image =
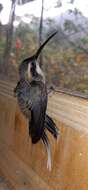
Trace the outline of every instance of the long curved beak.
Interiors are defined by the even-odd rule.
[[[40,46],[35,55],[35,59],[37,59],[45,45],[47,44],[50,39],[56,35],[58,31],[56,31],[51,35],[50,35],[44,43]]]
[[[23,72],[27,67],[29,62],[34,61],[32,60],[37,60],[37,59],[45,45],[49,42],[48,41],[56,35],[58,31],[56,31],[48,37],[47,40],[44,40],[46,41],[42,44],[34,55],[23,60],[19,67],[19,72],[21,76],[21,72],[22,74]]]

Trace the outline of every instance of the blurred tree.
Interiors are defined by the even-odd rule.
[[[0,2],[0,14],[3,8],[3,6]]]
[[[3,63],[3,68],[6,72],[10,59],[9,61],[10,58],[10,54],[12,45],[13,29],[13,23],[15,16],[15,10],[16,4],[16,0],[12,0],[11,10],[10,13],[9,22],[7,27],[6,40],[6,44],[4,52]]]
[[[73,20],[70,20],[66,19],[64,23],[64,28],[65,30],[70,32],[71,31],[77,32],[78,30],[77,26],[71,21]]]
[[[16,0],[10,0],[12,1],[10,14],[9,18],[9,22],[7,27],[6,40],[6,44],[4,52],[3,61],[3,68],[5,71],[6,73],[8,66],[8,65],[10,61],[10,55],[12,46],[13,32],[13,24],[15,17],[15,12],[16,4],[18,3],[22,4],[23,2],[23,4],[29,2],[33,1],[34,0],[30,0],[26,1],[27,0],[21,1],[22,0],[18,1]]]
[[[62,2],[63,1],[59,0],[56,2],[55,8],[60,7],[62,6]]]
[[[73,4],[75,0],[70,0],[70,3]]]
[[[18,3],[20,5],[31,2],[31,1],[35,1],[33,0],[18,0],[17,4]]]
[[[0,2],[0,13],[1,13],[3,9],[3,6]],[[1,26],[2,28],[1,22],[0,20],[0,36],[1,38],[1,33],[2,29]]]
[[[36,52],[38,42],[37,39],[37,35],[34,28],[34,31],[29,24],[28,26],[26,23],[21,22],[18,27],[17,27],[13,37],[14,43],[12,51],[15,53],[16,57],[16,63],[19,64],[20,64],[21,61],[25,58],[29,56],[34,53],[35,50]],[[22,44],[20,44],[17,42],[18,40],[16,39],[19,39],[21,43]],[[21,49],[17,47],[20,46],[18,45],[21,45]]]
[[[39,32],[39,48],[41,46],[43,39],[43,20],[44,6],[44,0],[42,0],[42,4],[41,13],[40,21]],[[43,62],[43,54],[41,52],[40,59],[40,64],[42,68]]]
[[[82,15],[81,11],[80,11],[76,8],[75,7],[74,11],[73,11],[76,16],[80,14],[81,15]]]

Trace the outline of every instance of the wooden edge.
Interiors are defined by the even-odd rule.
[[[56,120],[61,122],[65,124],[65,126],[68,126],[76,129],[77,130],[78,130],[88,133],[88,100],[86,99],[81,98],[68,95],[69,94],[65,94],[60,92],[61,93],[57,92],[59,93],[55,93],[50,96],[49,97],[48,103],[48,107],[47,111],[50,115],[51,116]]]
[[[73,94],[68,94],[68,93],[61,90],[57,91],[59,92],[54,92],[50,93],[49,98],[48,104],[48,108],[47,110],[50,115],[56,120],[61,122],[65,124],[65,125],[76,129],[76,130],[80,130],[87,133],[88,131],[88,99],[86,98],[81,97],[78,95],[73,96]],[[13,99],[12,100],[17,102],[15,98],[9,92],[8,97],[9,98]],[[7,94],[3,91],[1,92],[0,93],[1,95],[7,97]]]
[[[78,91],[74,91],[70,89],[57,87],[51,87],[53,88],[52,92],[61,93],[65,94],[70,96],[77,97],[81,98],[86,99],[88,100],[88,95],[87,95],[83,93]]]
[[[34,190],[38,189],[39,190],[43,190],[47,189],[48,190],[52,190],[41,178],[41,177],[36,174],[32,168],[30,168],[20,159],[19,158],[11,149],[12,148],[6,145],[7,144],[4,144],[0,145],[0,167],[1,173],[2,171],[4,175],[6,179],[6,180],[10,182],[14,190]],[[9,168],[10,166],[10,170]]]
[[[51,86],[51,88],[53,88],[52,92],[53,91],[54,91],[58,93],[61,93],[76,97],[79,97],[84,99],[88,99],[88,95],[85,94],[77,91],[74,91],[70,89],[58,87],[53,86],[54,85],[51,85],[50,84],[49,89],[50,87]],[[0,84],[4,86],[4,87],[7,86],[5,87],[9,86],[12,90],[16,85],[16,82],[12,83],[14,82],[5,81],[7,80],[1,80],[0,78]]]

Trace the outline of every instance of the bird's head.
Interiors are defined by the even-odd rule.
[[[41,45],[37,51],[33,56],[29,57],[26,59],[20,64],[19,71],[20,78],[25,78],[25,77],[30,81],[32,81],[34,79],[41,78],[39,79],[45,81],[45,77],[37,60],[42,50],[49,40],[55,35],[56,35],[57,31],[55,32],[47,38],[47,40]]]

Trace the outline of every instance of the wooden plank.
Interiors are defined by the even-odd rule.
[[[7,144],[12,145],[14,132],[15,117],[16,107],[16,103],[15,99],[13,102],[13,98],[9,96],[4,95],[0,95],[0,141],[5,141]]]
[[[16,155],[6,144],[0,144],[0,169],[3,170],[5,176],[7,180],[9,180],[12,185],[13,185],[14,189],[19,190],[34,190],[39,189],[43,190],[47,189],[48,190],[52,190],[52,189],[48,187],[40,177],[38,177],[36,173],[23,162]]]
[[[77,97],[79,97],[80,99],[80,97],[84,99],[88,99],[88,95],[79,91],[72,90],[67,88],[63,88],[57,87],[59,88],[55,87],[54,86],[55,90],[54,91],[58,93],[60,93],[72,96]]]
[[[0,168],[3,172],[7,180],[13,185],[16,190],[26,190],[33,189],[31,190],[42,189],[40,190],[45,189],[55,190],[59,189],[66,190],[76,190],[74,189],[81,190],[87,190],[88,188],[88,158],[87,160],[88,154],[88,136],[75,130],[70,128],[66,128],[62,125],[60,129],[61,133],[60,138],[57,144],[57,147],[56,145],[52,146],[53,155],[53,167],[51,172],[47,172],[46,165],[44,153],[43,153],[39,142],[37,146],[33,147],[32,152],[30,150],[30,142],[29,140],[29,145],[27,144],[25,145],[25,149],[27,145],[27,148],[25,153],[24,147],[20,148],[20,152],[14,150],[17,148],[17,144],[19,144],[19,141],[22,140],[22,137],[19,138],[17,143],[13,146],[16,146],[15,148],[8,146],[4,143],[0,143]],[[20,146],[24,146],[21,143]],[[30,158],[30,163],[29,161]]]
[[[87,125],[88,121],[88,100],[82,99],[84,98],[73,97],[69,95],[67,95],[60,93],[60,94],[55,93],[54,95],[50,96],[48,104],[48,111],[50,115],[58,121],[59,120],[63,121],[64,124],[68,126],[76,129],[86,133],[88,132],[88,123]]]
[[[3,176],[3,175],[0,170],[0,190],[13,190],[13,187],[7,182]]]
[[[0,94],[4,94],[12,96],[14,96],[14,91],[13,93],[15,85],[15,84],[4,81],[1,81],[0,79]]]
[[[0,127],[0,168],[4,174],[7,180],[13,185],[15,190],[34,190],[38,189],[44,190],[42,189],[51,190],[88,190],[88,150],[88,124],[87,126],[88,120],[88,100],[85,100],[82,98],[75,97],[61,93],[55,93],[49,96],[48,113],[52,116],[60,130],[60,136],[57,142],[54,140],[50,134],[48,134],[51,145],[52,151],[52,170],[53,171],[49,172],[46,167],[47,157],[44,147],[41,142],[41,141],[35,145],[32,145],[28,133],[28,123],[21,112],[14,97],[7,95],[3,92],[0,95],[0,122],[1,120]]]

